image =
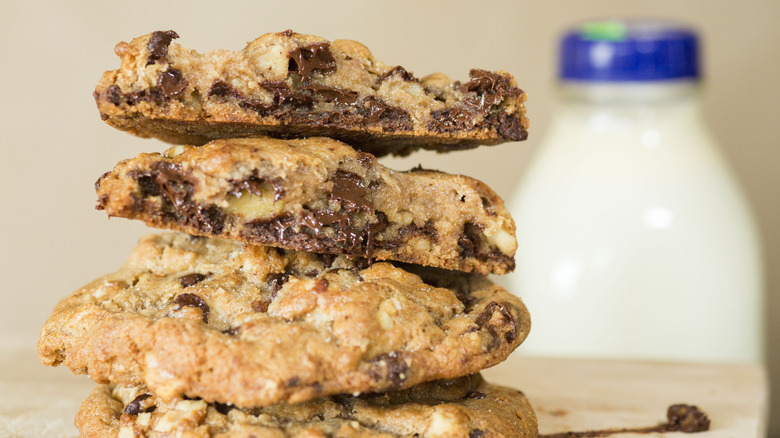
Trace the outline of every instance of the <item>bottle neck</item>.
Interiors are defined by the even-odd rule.
[[[597,82],[563,81],[559,83],[559,93],[562,100],[568,103],[592,104],[601,105],[610,104],[627,105],[658,104],[665,103],[698,101],[700,82],[696,80],[668,80],[666,81],[632,82]]]

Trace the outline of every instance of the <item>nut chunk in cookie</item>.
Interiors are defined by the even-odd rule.
[[[434,438],[468,437],[473,438],[535,438],[537,434],[537,420],[530,404],[523,394],[512,389],[489,384],[476,375],[471,390],[444,399],[430,398],[425,392],[438,392],[452,381],[439,381],[410,389],[422,394],[420,400],[406,397],[395,402],[394,393],[328,397],[297,404],[244,409],[225,404],[206,402],[200,399],[174,399],[166,403],[148,392],[145,387],[123,388],[106,385],[97,386],[83,403],[77,415],[76,424],[84,438],[116,436],[148,437],[183,436],[204,438],[233,436],[263,438],[310,437],[396,438],[405,437]]]
[[[513,270],[516,246],[515,225],[499,197],[486,185],[469,177],[419,169],[399,173],[380,165],[372,155],[356,151],[344,143],[325,138],[290,140],[253,138],[215,140],[202,147],[175,146],[163,154],[144,154],[121,162],[97,181],[98,207],[112,216],[143,220],[147,225],[194,234],[291,249],[380,260],[393,260],[468,272],[503,274]]]
[[[64,364],[76,373],[86,373],[98,383],[113,382],[125,387],[146,384],[155,395],[168,399],[182,395],[245,407],[299,402],[329,395],[406,389],[423,382],[469,375],[503,361],[526,337],[530,328],[529,315],[521,300],[479,275],[417,267],[418,274],[382,261],[367,267],[354,258],[327,256],[168,232],[143,238],[123,269],[92,282],[61,301],[42,329],[37,351],[45,365]]]
[[[289,32],[267,34],[251,42],[241,51],[217,50],[202,54],[181,46],[174,41],[178,36],[174,31],[158,31],[117,45],[115,50],[121,59],[121,68],[104,73],[94,94],[102,118],[110,125],[143,137],[154,137],[177,144],[202,144],[214,139],[266,135],[280,138],[326,136],[345,141],[376,156],[391,154],[404,155],[421,148],[445,151],[526,139],[528,125],[524,107],[525,95],[511,75],[502,71],[470,70],[468,82],[453,81],[441,73],[418,78],[400,66],[387,65],[375,59],[366,47],[357,42],[344,40],[329,41],[320,37]]]

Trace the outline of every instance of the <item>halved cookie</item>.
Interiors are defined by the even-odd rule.
[[[529,438],[537,436],[537,421],[529,401],[518,391],[486,383],[478,376],[458,380],[473,383],[460,390],[464,385],[459,382],[439,381],[414,387],[401,394],[366,394],[360,397],[334,396],[291,405],[277,405],[261,408],[236,408],[226,404],[208,403],[200,399],[174,399],[166,403],[142,387],[126,389],[107,385],[98,386],[83,403],[76,417],[76,425],[84,438],[125,437],[162,437],[185,436],[195,438],[221,437],[266,438],[300,437],[313,438],[389,438],[408,437],[431,438]],[[458,386],[458,392],[448,388],[454,384]],[[446,398],[438,398],[443,390]]]
[[[344,40],[328,41],[320,37],[287,31],[265,35],[251,42],[241,51],[217,50],[202,54],[171,41],[179,36],[174,31],[159,31],[117,45],[115,51],[122,61],[120,69],[104,73],[94,93],[102,119],[111,125],[143,137],[153,137],[179,144],[202,144],[213,139],[266,135],[285,138],[295,137],[326,136],[342,140],[377,156],[392,154],[404,155],[421,148],[445,151],[526,139],[528,125],[523,104],[526,96],[509,73],[471,69],[467,83],[456,82],[439,73],[419,79],[400,66],[393,67],[376,60],[366,47],[357,42]]]
[[[281,402],[293,403],[333,394],[404,389],[426,381],[468,375],[501,362],[528,336],[530,318],[522,301],[482,276],[418,267],[418,275],[383,261],[362,267],[353,259],[240,244],[230,240],[197,238],[176,232],[144,237],[122,269],[97,280],[62,300],[42,329],[37,351],[46,365],[64,364],[77,373],[87,373],[98,383],[114,382],[123,386],[147,385],[156,395],[169,399],[181,395],[246,407],[263,406]]]
[[[177,146],[162,154],[144,154],[121,162],[97,181],[98,207],[110,215],[142,220],[151,226],[290,249],[405,262],[469,272],[504,274],[514,269],[515,226],[501,199],[485,184],[470,177],[420,169],[399,173],[383,166],[370,154],[358,152],[345,144],[328,138],[289,140],[252,138],[217,140],[201,147]]]

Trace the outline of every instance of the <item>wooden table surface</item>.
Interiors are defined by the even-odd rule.
[[[763,437],[765,432],[768,393],[766,376],[762,367],[749,365],[712,365],[532,358],[513,355],[506,362],[483,372],[487,380],[522,390],[530,399],[538,415],[541,434],[614,428],[651,426],[665,421],[666,407],[676,403],[695,404],[706,412],[711,420],[711,431],[694,435],[678,433],[656,434],[618,434],[611,437],[686,436],[706,438],[726,438]],[[0,437],[74,437],[78,435],[73,423],[73,418],[82,400],[94,386],[86,376],[74,376],[65,368],[48,368],[39,363],[33,347],[0,345]]]

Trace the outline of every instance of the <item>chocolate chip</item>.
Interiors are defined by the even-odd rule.
[[[481,246],[483,233],[482,235],[481,227],[471,222],[467,222],[464,226],[463,230],[458,239],[458,244],[461,250],[462,257],[475,257],[482,251]]]
[[[670,405],[667,411],[667,418],[668,422],[665,428],[668,431],[679,431],[689,433],[705,431],[709,430],[710,421],[706,414],[696,406],[683,404]]]
[[[322,74],[329,74],[336,70],[336,62],[329,48],[330,43],[326,42],[321,42],[298,48],[288,53],[289,61],[288,71],[299,73],[304,82],[308,82],[313,72],[317,71]]]
[[[401,76],[404,81],[414,82],[418,81],[413,75],[400,66],[397,66],[392,69],[386,72],[379,77],[376,81],[377,85],[382,83],[385,80],[392,76],[397,74]]]
[[[482,430],[478,429],[473,429],[475,430],[471,430],[469,434],[469,438],[480,438],[484,436],[484,432]]]
[[[162,90],[163,94],[169,98],[175,97],[182,93],[188,83],[179,70],[171,68],[169,70],[162,72],[158,78],[157,86]]]
[[[282,286],[282,285],[288,281],[290,277],[290,273],[284,272],[286,273],[280,273],[268,274],[267,279],[272,291],[272,294],[275,295]]]
[[[365,168],[369,169],[373,166],[375,161],[375,157],[372,155],[368,153],[362,152],[358,152],[357,155],[357,159]],[[373,180],[372,183],[373,185]]]
[[[480,327],[485,327],[491,318],[496,308],[499,306],[497,302],[491,300],[486,306],[483,310],[477,317],[475,320],[475,324]]]
[[[221,80],[217,79],[212,84],[208,92],[208,96],[215,96],[222,97],[231,96],[239,98],[243,96],[227,83]]]
[[[229,411],[234,408],[233,407],[232,405],[218,402],[214,402],[214,406],[217,411],[218,412],[223,415],[228,415]]]
[[[507,324],[510,326],[510,330],[506,331],[504,336],[507,342],[510,343],[514,342],[517,338],[519,334],[519,327],[516,319],[514,315],[510,312],[511,304],[504,302],[498,305],[499,310],[505,319]]]
[[[466,394],[466,398],[469,399],[483,399],[487,396],[484,393],[476,391],[471,391]]]
[[[290,29],[288,29],[286,30],[279,33],[279,34],[283,36],[290,37],[295,33],[295,32]]]
[[[523,128],[521,120],[513,115],[502,113],[497,130],[498,134],[503,138],[515,141],[521,141],[526,139],[528,135],[527,129]]]
[[[259,300],[254,300],[251,304],[252,309],[256,312],[264,313],[267,312],[267,311],[269,304],[267,301],[262,300],[258,299]]]
[[[208,277],[207,276],[199,273],[191,273],[193,274],[188,274],[181,277],[179,279],[181,286],[186,288],[198,283]]]
[[[111,85],[105,90],[106,100],[107,100],[114,105],[117,106],[121,105],[123,98],[123,94],[119,86],[115,85]]]
[[[157,406],[152,405],[142,408],[142,403],[153,395],[146,393],[145,394],[141,394],[134,398],[125,408],[123,412],[128,415],[137,415],[141,413],[151,412],[155,410]]]
[[[96,191],[99,191],[102,181],[106,179],[111,172],[110,171],[106,171],[108,172],[103,173],[96,181],[94,185]]]
[[[173,39],[179,38],[179,36],[176,32],[168,30],[170,31],[157,31],[153,32],[147,45],[147,47],[150,53],[148,59],[147,65],[151,64],[159,60],[162,60],[166,58],[168,52],[168,48]]]
[[[297,377],[293,377],[287,380],[286,385],[291,387],[295,387],[299,385],[300,385],[300,378],[296,376]]]
[[[177,309],[180,309],[185,306],[192,307],[196,307],[201,309],[202,313],[202,319],[204,323],[208,323],[208,317],[210,309],[207,303],[199,296],[195,294],[189,293],[179,294],[174,300],[174,303],[178,305]]]
[[[312,291],[316,293],[322,293],[326,292],[329,285],[329,281],[327,279],[323,278],[319,278],[315,283],[312,288]]]
[[[232,336],[237,334],[240,332],[241,326],[235,326],[237,327],[232,327],[222,331],[223,334],[231,335]]]
[[[401,388],[406,380],[409,368],[403,357],[402,353],[398,351],[393,351],[388,353],[378,356],[371,360],[372,367],[369,371],[369,375],[373,378],[378,381],[386,379],[390,389],[392,390]]]
[[[248,192],[261,197],[265,194],[265,188],[269,185],[273,188],[274,194],[274,202],[280,200],[284,195],[283,180],[276,178],[269,182],[266,179],[255,176],[251,176],[243,181],[233,183],[233,188],[231,192],[235,197],[240,197],[242,191],[245,190]]]

